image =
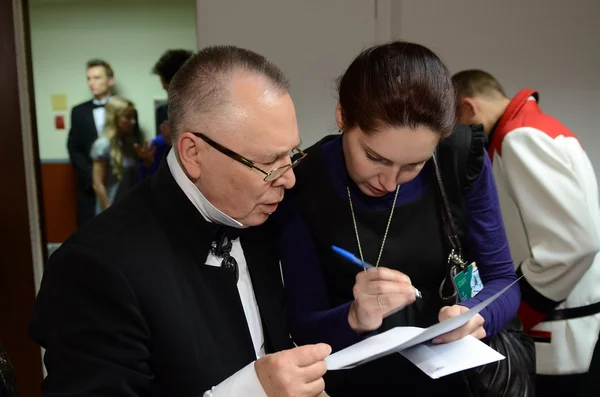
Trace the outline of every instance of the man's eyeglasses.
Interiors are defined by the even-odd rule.
[[[254,161],[252,161],[221,145],[201,133],[191,132],[194,135],[200,138],[217,150],[231,158],[249,167],[257,170],[266,176],[262,179],[266,182],[272,182],[281,176],[290,169],[295,167],[307,154],[299,148],[294,148],[292,156],[293,159],[291,163],[280,167],[275,168],[268,172],[256,166]]]

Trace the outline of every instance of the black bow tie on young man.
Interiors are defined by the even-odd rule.
[[[100,104],[95,104],[94,102],[93,107],[93,109],[100,108],[104,108],[105,106],[105,104],[104,103]]]

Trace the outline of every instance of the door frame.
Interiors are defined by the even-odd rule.
[[[12,0],[0,2],[0,98],[0,110],[3,120],[0,150],[0,169],[4,169],[0,199],[0,218],[3,222],[3,231],[0,246],[2,257],[0,261],[0,300],[3,304],[0,314],[0,340],[6,350],[13,365],[20,395],[36,397],[41,395],[41,382],[43,378],[43,369],[41,348],[27,336],[28,325],[41,278],[45,261],[45,249],[42,219],[40,175],[40,163],[38,150],[32,78],[31,51],[29,33],[28,0]]]

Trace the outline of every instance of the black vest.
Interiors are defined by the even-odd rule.
[[[441,223],[441,207],[436,189],[432,164],[428,163],[422,171],[425,186],[424,193],[415,200],[396,207],[379,265],[398,270],[408,275],[413,283],[423,294],[423,298],[384,320],[380,332],[396,326],[413,326],[426,327],[438,322],[438,313],[442,305],[438,295],[438,289],[446,273],[448,255],[450,250]],[[359,253],[348,199],[339,195],[334,189],[323,158],[321,144],[337,138],[329,136],[307,150],[308,156],[296,170],[297,184],[292,192],[296,204],[314,239],[320,258],[331,304],[337,306],[353,299],[352,288],[360,268],[352,265],[332,253],[331,246],[336,245]],[[448,387],[459,388],[456,395],[462,395],[462,376],[450,376],[434,382],[399,354],[394,354],[350,370],[328,373],[326,390],[333,396],[371,396],[400,395],[413,390],[424,396],[443,389],[448,396]],[[463,239],[466,226],[464,191],[473,178],[466,176],[474,171],[469,158],[473,142],[471,129],[465,126],[457,126],[452,136],[442,142],[438,150],[439,163],[445,188],[451,204],[452,214],[460,232],[459,238]],[[379,210],[362,210],[354,207],[364,259],[375,265],[389,217],[391,208]],[[480,147],[479,172],[483,163],[483,137],[476,141]]]

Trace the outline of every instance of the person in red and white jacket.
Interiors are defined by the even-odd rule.
[[[482,124],[488,137],[488,153],[492,161],[500,201],[500,205],[512,255],[519,275],[524,275],[521,281],[522,300],[518,314],[526,331],[536,339],[537,371],[537,396],[577,396],[600,396],[600,381],[592,378],[591,363],[600,360],[600,254],[600,210],[597,179],[589,159],[576,135],[556,119],[543,113],[538,105],[539,95],[536,90],[522,89],[512,100],[508,99],[498,81],[488,73],[480,70],[466,70],[453,75],[458,97],[458,122],[464,124]]]

